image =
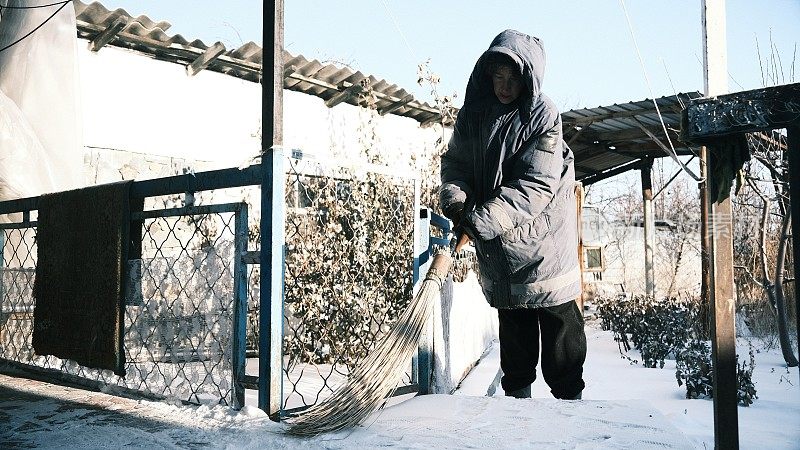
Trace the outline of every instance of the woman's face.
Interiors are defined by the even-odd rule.
[[[522,81],[516,70],[512,67],[507,65],[499,65],[492,74],[492,79],[494,92],[498,99],[503,104],[509,104],[515,101],[520,95],[522,91]]]

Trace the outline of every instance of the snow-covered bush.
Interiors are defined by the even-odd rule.
[[[754,399],[758,398],[755,384],[752,379],[752,375],[755,365],[755,359],[752,347],[749,352],[749,364],[746,362],[737,362],[737,398],[740,405],[748,406],[754,402]]]
[[[711,358],[711,353],[708,346],[704,341],[696,340],[692,340],[687,345],[676,357],[676,378],[679,386],[686,385],[686,398],[711,398],[713,391],[713,378]]]
[[[301,197],[297,207],[287,210],[286,250],[284,354],[288,356],[290,366],[299,362],[342,364],[352,366],[373,348],[381,334],[388,331],[410,299],[412,286],[413,184],[394,177],[377,174],[337,173],[337,176],[298,176],[296,183]]]
[[[686,298],[655,299],[647,296],[620,297],[616,298],[596,298],[597,310],[602,328],[613,332],[615,341],[619,342],[621,354],[633,363],[639,362],[626,354],[632,347],[639,351],[645,367],[664,367],[665,360],[672,356],[676,362],[676,378],[679,386],[686,386],[686,398],[713,398],[713,370],[709,345],[704,339],[699,318],[702,311],[701,304],[698,299]],[[755,385],[752,380],[752,374],[755,363],[752,348],[749,362],[738,362],[737,370],[738,402],[747,407],[757,398]]]
[[[711,357],[711,350],[706,342],[693,338],[677,356],[676,361],[676,378],[679,386],[686,386],[686,398],[713,398],[713,367]],[[743,361],[737,363],[737,400],[740,405],[745,406],[752,404],[757,397],[757,391],[751,376],[755,365],[753,350],[749,352],[749,362]]]
[[[621,296],[616,298],[596,298],[597,310],[603,329],[613,331],[615,340],[621,345],[620,350],[626,352],[633,348],[640,350],[643,366],[664,368],[664,359],[682,349],[693,331],[694,319],[697,315],[696,301],[684,298],[675,298],[657,299],[645,296],[634,296],[629,298]]]

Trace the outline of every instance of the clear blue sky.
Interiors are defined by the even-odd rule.
[[[339,62],[397,84],[426,101],[430,101],[429,88],[417,86],[417,64],[429,59],[431,69],[441,77],[440,94],[458,93],[456,104],[460,106],[466,81],[476,59],[498,32],[510,27],[542,38],[549,58],[543,89],[560,108],[590,107],[647,98],[649,94],[619,0],[574,0],[570,2],[533,0],[477,1],[368,0],[285,0],[285,46],[288,51],[325,62]],[[654,93],[659,96],[681,91],[702,90],[700,0],[625,0]],[[790,82],[792,60],[800,58],[800,48],[800,0],[727,0],[727,28],[730,87],[732,91],[762,87],[762,74],[756,49],[756,38],[761,50],[762,65],[769,63],[771,39],[786,79],[777,84]],[[190,39],[198,38],[209,44],[220,40],[230,49],[250,41],[262,43],[262,3],[256,0],[101,0],[108,9],[122,7],[132,15],[147,14],[151,19],[172,22],[171,34],[179,33]],[[794,81],[800,80],[800,61],[795,62]]]

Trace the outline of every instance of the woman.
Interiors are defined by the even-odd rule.
[[[498,35],[477,62],[468,83],[464,105],[458,115],[451,140],[442,158],[441,206],[445,214],[475,242],[480,271],[480,284],[489,304],[498,309],[503,390],[509,395],[520,398],[530,396],[540,353],[544,378],[556,399],[578,399],[585,385],[582,376],[586,347],[582,313],[574,301],[581,293],[581,279],[577,256],[577,228],[575,207],[573,154],[563,140],[560,116],[556,107],[540,90],[545,64],[545,52],[538,39],[513,30],[506,30]]]

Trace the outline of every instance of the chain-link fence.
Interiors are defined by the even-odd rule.
[[[193,402],[216,402],[239,405],[244,401],[242,385],[256,388],[259,363],[259,330],[268,330],[271,324],[260,324],[260,270],[258,254],[261,238],[259,227],[260,191],[253,181],[261,178],[251,173],[230,188],[146,197],[145,212],[132,214],[132,247],[127,269],[124,322],[125,378],[50,356],[36,356],[32,345],[34,300],[33,288],[37,257],[35,207],[14,223],[0,224],[3,254],[0,329],[0,359],[59,372],[75,379],[96,380],[112,391],[117,388]],[[282,408],[286,413],[314,405],[346,380],[348,372],[370,351],[398,317],[412,295],[414,267],[415,180],[374,167],[344,168],[322,164],[308,159],[289,159],[284,185],[286,195],[283,338],[282,349],[283,391]],[[411,360],[403,386],[412,387],[417,381]],[[176,180],[164,180],[159,190],[171,189]],[[233,204],[215,205],[218,201],[237,201]]]
[[[285,187],[286,198],[285,255],[285,296],[283,356],[283,409],[289,412],[312,406],[327,396],[346,379],[348,373],[374,346],[395,321],[411,297],[413,283],[414,179],[363,166],[356,168],[333,167],[310,159],[290,159]],[[248,330],[257,330],[258,300],[251,296]],[[248,335],[248,350],[257,354],[258,335]],[[404,385],[412,385],[413,379],[410,361]],[[258,277],[250,276],[252,285]],[[259,235],[250,237],[257,243]]]
[[[242,218],[243,204],[171,209],[135,213],[133,219],[142,229],[140,254],[129,261],[124,324],[125,377],[119,377],[108,371],[92,369],[52,356],[36,356],[32,345],[34,300],[33,289],[36,260],[36,221],[1,225],[3,246],[2,295],[2,316],[0,320],[0,358],[91,380],[100,381],[112,390],[116,387],[187,401],[232,403],[233,397],[235,270],[243,270],[234,263],[236,221],[246,221],[246,213]],[[246,238],[246,227],[240,227]]]
[[[0,230],[0,240],[3,250],[2,266],[0,272],[0,331],[0,358],[16,361],[32,361],[34,356],[31,340],[33,325],[33,286],[35,273],[36,243],[36,230],[29,220],[13,224],[2,224]]]

